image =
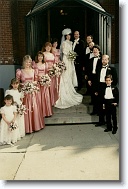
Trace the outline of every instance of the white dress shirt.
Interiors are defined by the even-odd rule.
[[[73,45],[73,50],[74,50],[76,45],[79,40],[79,38],[77,39],[75,39]]]
[[[90,48],[88,47],[86,47],[86,54],[90,53]]]
[[[105,94],[104,98],[107,99],[113,99],[114,98],[113,95],[111,85],[110,87],[106,87]]]
[[[94,57],[94,55],[91,51],[89,59],[92,59],[90,58]]]
[[[103,68],[102,67],[100,74],[100,82],[105,82],[105,78],[107,69],[107,67]]]
[[[95,58],[94,57],[93,64],[93,68],[92,73],[95,74],[96,74],[96,69],[98,58],[99,57]]]

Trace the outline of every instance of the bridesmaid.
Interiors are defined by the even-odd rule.
[[[38,94],[39,96],[41,106],[43,114],[44,117],[48,117],[52,115],[53,114],[52,109],[52,107],[50,95],[50,91],[48,86],[41,86],[40,84],[39,88],[40,86],[40,93]],[[48,64],[44,62],[44,55],[42,51],[39,51],[37,54],[36,59],[35,57],[35,62],[33,64],[34,69],[35,69],[38,76],[38,81],[40,81],[41,77],[42,76],[48,73]]]
[[[52,44],[52,53],[53,53],[55,57],[55,61],[56,63],[60,62],[60,49],[57,49],[58,43],[58,41],[55,37],[55,39],[53,39]],[[61,76],[57,77],[56,78],[57,91],[58,97],[59,95],[59,87],[60,81],[60,77]]]
[[[39,99],[37,98],[37,94],[35,91],[33,94],[31,93],[24,94],[23,104],[26,105],[27,110],[27,114],[24,115],[25,121],[25,132],[27,133],[31,133],[35,131],[38,131],[44,128],[45,127],[43,115],[41,109],[40,102],[39,104]],[[23,68],[21,69],[17,69],[16,72],[16,76],[18,80],[22,82],[22,84],[25,84],[27,82],[33,82],[37,83],[37,79],[38,79],[35,71],[32,67],[32,60],[30,56],[31,55],[25,55],[23,59]]]
[[[58,40],[57,39],[53,39],[52,44],[52,53],[54,54],[55,58],[55,62],[59,62],[60,60],[60,49],[57,49],[58,44]]]
[[[51,53],[52,45],[50,42],[46,42],[43,48],[42,47],[42,51],[44,55],[44,60],[48,65],[48,69],[51,69],[55,62],[55,56]],[[51,84],[50,88],[51,102],[53,107],[58,98],[57,89],[56,83],[56,79],[55,77],[51,77]]]

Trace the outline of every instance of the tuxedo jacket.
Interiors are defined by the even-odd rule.
[[[74,50],[77,54],[77,56],[75,62],[80,64],[81,67],[83,67],[84,63],[84,54],[85,44],[83,40],[79,39],[75,46]]]
[[[112,84],[116,86],[118,82],[117,73],[115,68],[110,66],[108,66],[106,73],[106,77],[108,75],[112,75],[113,79],[113,80]],[[97,69],[96,75],[97,73],[97,79],[99,83],[100,81],[100,75],[102,67],[102,63]]]
[[[93,64],[94,58],[93,56],[90,60],[89,58],[88,65],[88,80],[89,80],[93,81],[92,80],[93,73],[92,75],[93,68]],[[101,58],[100,56],[97,62],[96,69],[96,75],[97,73],[97,72],[101,66],[102,65]],[[97,82],[98,82],[98,81],[97,80]]]
[[[85,54],[85,59],[84,63],[85,71],[85,75],[88,75],[89,69],[89,64],[90,60],[89,62],[90,58],[90,54],[92,53],[89,53]]]
[[[117,87],[113,85],[111,85],[112,92],[114,99],[112,99],[113,103],[117,103],[118,105],[119,101],[119,91]],[[106,87],[108,86],[105,86],[104,91],[103,95],[104,94],[105,96]],[[104,99],[104,104],[105,102],[105,97]]]

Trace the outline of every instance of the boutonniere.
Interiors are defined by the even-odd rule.
[[[110,66],[109,68],[108,66],[108,70],[111,70]]]
[[[114,90],[114,88],[111,89]]]
[[[79,42],[76,42],[76,44],[79,44]]]

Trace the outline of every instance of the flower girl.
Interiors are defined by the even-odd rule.
[[[23,92],[22,94],[19,90],[19,84],[20,84],[18,79],[17,78],[13,78],[11,81],[9,88],[10,89],[5,91],[5,96],[9,94],[13,96],[13,99],[17,109],[17,115],[16,120],[18,124],[19,127],[20,137],[24,137],[25,135],[25,128],[24,117],[24,113],[26,113],[25,109],[26,111],[26,109],[25,105],[22,104],[23,96]]]
[[[16,106],[13,106],[14,100],[13,102],[13,97],[10,95],[6,95],[4,98],[5,106],[1,107],[0,112],[2,116],[1,123],[0,128],[1,126],[0,137],[0,144],[8,144],[15,143],[20,139],[19,136],[19,131],[16,121],[16,117],[17,113]]]

